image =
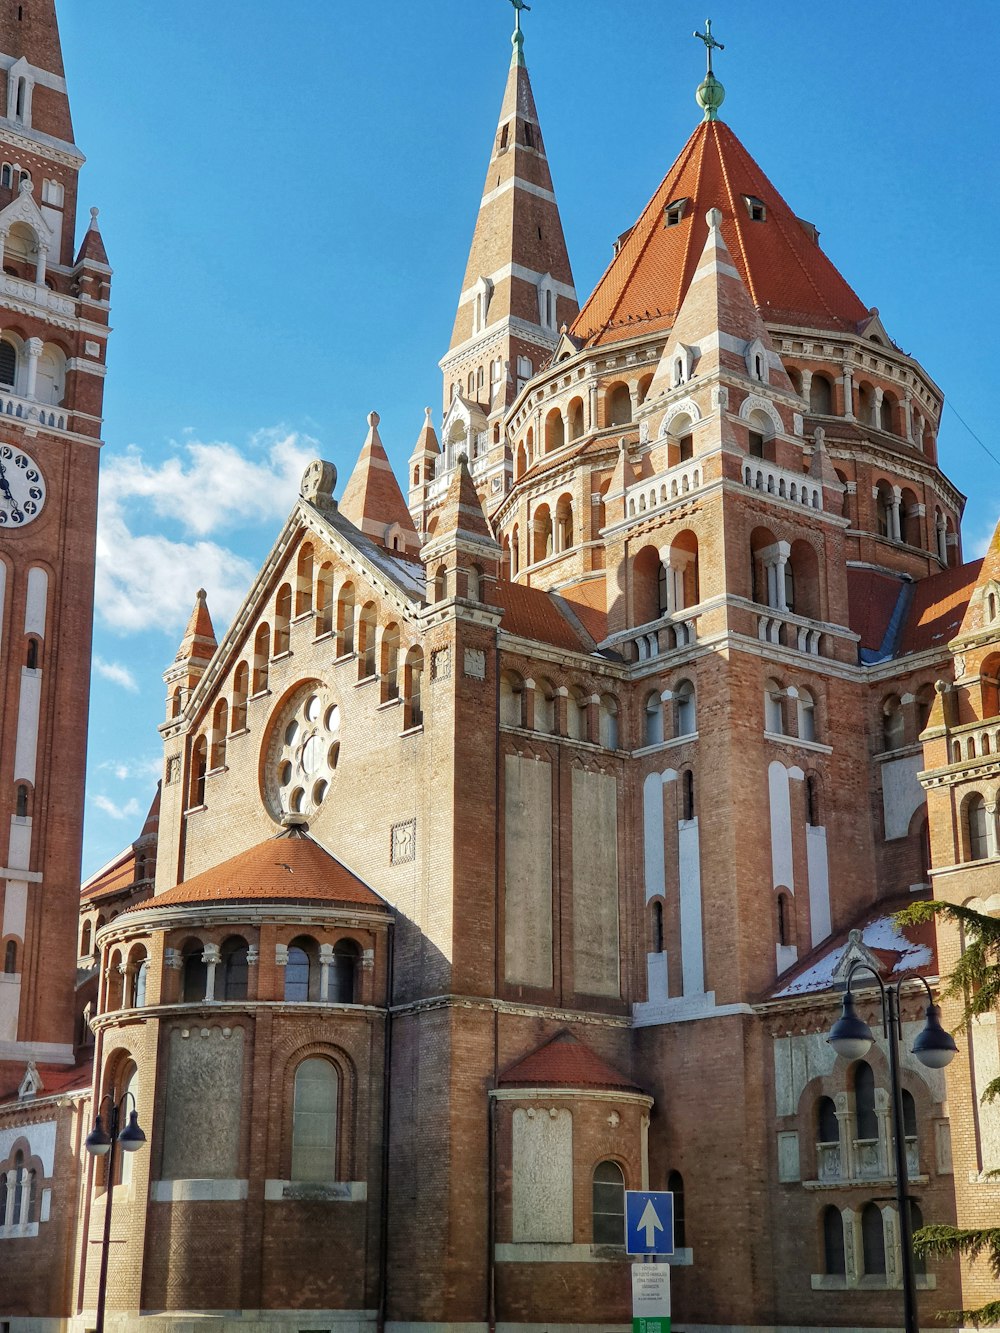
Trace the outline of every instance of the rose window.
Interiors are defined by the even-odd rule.
[[[328,794],[339,759],[341,718],[338,704],[322,686],[313,685],[298,693],[283,709],[273,723],[267,751],[265,778],[265,794],[276,818],[288,814],[311,815],[316,812]]]

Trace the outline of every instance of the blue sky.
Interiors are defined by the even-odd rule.
[[[400,473],[430,404],[440,417],[440,356],[446,350],[509,60],[512,13],[508,0],[438,0],[437,5],[357,0],[175,0],[169,5],[61,0],[61,26],[77,139],[86,154],[80,207],[96,204],[115,275],[108,375],[84,873],[90,873],[136,835],[160,769],[161,672],[173,656],[198,584],[204,584],[220,635],[293,502],[303,462],[322,453],[346,476],[364,438],[366,413],[380,411],[383,438]],[[867,304],[878,307],[891,337],[922,362],[948,396],[939,450],[945,470],[970,497],[964,526],[967,558],[983,549],[1000,511],[1000,470],[957,420],[955,409],[999,458],[1000,442],[988,417],[997,365],[998,82],[987,73],[1000,39],[1000,4],[971,0],[947,12],[926,0],[895,4],[716,1],[712,7],[727,120],[796,212],[819,226],[824,248]],[[693,95],[703,71],[702,7],[623,0],[535,0],[525,19],[526,51],[580,297],[585,296],[698,121]]]

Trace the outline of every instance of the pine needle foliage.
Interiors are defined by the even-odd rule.
[[[966,1025],[975,1017],[995,1011],[1000,1005],[1000,918],[989,917],[970,908],[936,901],[923,901],[914,904],[897,915],[899,925],[921,924],[940,916],[958,925],[963,935],[963,951],[942,991],[942,998],[957,999],[963,1005]],[[984,1260],[994,1278],[1000,1281],[1000,1226],[968,1229],[932,1223],[914,1232],[914,1252],[921,1257],[941,1257],[960,1254],[971,1261]],[[978,1327],[1000,1325],[1000,1298],[976,1308],[940,1312],[939,1320]],[[982,1104],[1000,1098],[1000,1077],[988,1084],[981,1097]],[[992,1178],[1000,1174],[995,1171],[989,1173]]]

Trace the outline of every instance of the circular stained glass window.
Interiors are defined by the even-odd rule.
[[[289,699],[272,721],[265,746],[262,776],[263,794],[272,814],[277,820],[286,814],[313,815],[328,796],[339,756],[340,738],[340,709],[325,687],[314,683],[304,687]]]

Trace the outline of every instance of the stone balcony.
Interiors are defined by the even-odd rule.
[[[38,402],[17,396],[0,388],[0,417],[14,418],[29,424],[35,424],[54,429],[65,430],[67,426],[67,413],[63,408]]]
[[[743,466],[743,483],[751,489],[819,511],[823,511],[823,492],[820,484],[805,474],[784,469],[762,459],[748,459]]]
[[[77,314],[76,303],[73,298],[60,295],[44,285],[10,275],[0,275],[0,295],[31,304],[48,312],[72,318]]]

